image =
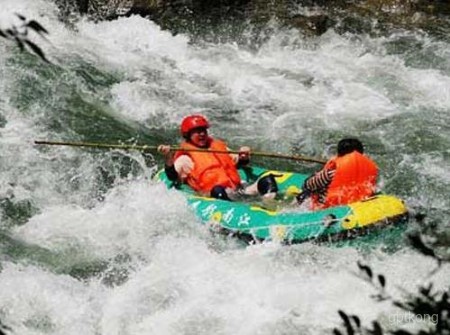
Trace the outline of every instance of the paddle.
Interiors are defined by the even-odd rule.
[[[146,145],[136,145],[114,144],[99,143],[77,142],[65,142],[37,140],[33,142],[37,145],[53,145],[62,146],[85,147],[95,148],[102,149],[112,149],[133,150],[142,151],[157,150],[158,146]],[[259,152],[251,151],[250,155],[255,156],[286,159],[310,162],[325,164],[326,160],[318,158],[309,157],[297,155],[290,155],[266,152]],[[186,151],[205,152],[209,153],[230,154],[239,154],[239,151],[235,151],[231,150],[228,151],[200,149],[182,149],[176,146],[171,146],[171,150],[175,151],[180,150]]]

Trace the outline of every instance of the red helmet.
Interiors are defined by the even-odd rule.
[[[196,114],[185,117],[182,121],[180,129],[183,136],[187,136],[192,129],[201,127],[208,128],[209,128],[209,123],[207,119],[202,115]]]

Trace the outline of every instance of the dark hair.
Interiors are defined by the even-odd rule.
[[[358,139],[354,138],[346,138],[344,139],[343,139],[338,142],[337,151],[338,156],[342,156],[352,152],[356,150],[357,151],[363,155],[364,151],[363,145]]]

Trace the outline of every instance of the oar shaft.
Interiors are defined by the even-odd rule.
[[[274,153],[252,151],[249,153],[253,156],[256,156],[274,158],[280,158],[294,160],[302,161],[306,161],[324,164],[328,161],[319,158],[315,158],[296,155],[289,155]],[[239,154],[241,151],[231,150],[224,151],[220,150],[198,149],[183,149],[179,147],[171,147],[171,150],[175,151],[180,150],[184,151],[203,152],[223,154]]]
[[[141,151],[152,150],[156,150],[159,146],[141,145],[108,144],[100,143],[78,142],[69,142],[47,141],[35,141],[34,143],[38,145],[53,145],[62,146],[85,147],[95,148],[102,149],[110,149],[133,150]],[[326,160],[318,158],[308,157],[297,155],[290,155],[274,153],[262,152],[256,152],[252,151],[250,155],[255,156],[274,158],[278,158],[302,161],[312,162],[316,163],[325,164]],[[221,151],[223,150],[194,149],[196,148],[187,149],[175,146],[171,146],[171,151],[176,151],[180,150],[188,152],[202,152],[224,154],[239,154],[240,152],[235,150]]]
[[[290,155],[274,153],[260,152],[251,152],[251,155],[258,156],[274,158],[290,159],[291,160],[304,161],[318,163],[322,164],[326,164],[327,161],[323,159],[319,158],[300,156],[302,155]]]
[[[113,144],[94,143],[84,142],[69,142],[47,141],[35,141],[34,143],[38,145],[48,145],[65,146],[82,147],[86,147],[104,149],[111,149],[134,150],[141,151],[150,150],[156,150],[158,146],[140,145],[135,145]]]

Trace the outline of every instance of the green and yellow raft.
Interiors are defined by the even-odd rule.
[[[316,211],[306,211],[299,208],[292,208],[270,209],[263,204],[259,204],[243,202],[231,202],[197,195],[185,184],[177,185],[168,179],[164,171],[160,171],[155,178],[163,182],[169,187],[175,187],[185,193],[188,203],[202,222],[208,224],[215,230],[233,234],[249,240],[274,240],[289,243],[295,243],[313,240],[318,242],[329,241],[340,241],[362,235],[366,235],[370,231],[407,222],[408,212],[404,202],[395,196],[379,194],[368,199],[343,206],[338,206]],[[278,184],[280,197],[286,200],[291,199],[300,192],[299,187],[309,175],[297,173],[269,170],[260,167],[252,166],[238,170],[243,180],[250,183],[262,176],[269,174],[275,175]],[[278,200],[281,205],[284,200]]]

